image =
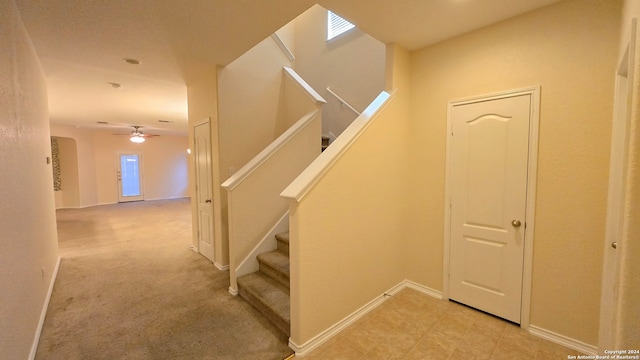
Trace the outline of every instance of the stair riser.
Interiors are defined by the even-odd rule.
[[[285,242],[277,240],[277,249],[289,255],[289,244]]]
[[[238,290],[238,294],[261,313],[270,321],[281,331],[286,335],[290,337],[290,326],[289,322],[279,316],[270,308],[262,302],[250,292],[245,290],[241,285]]]
[[[269,266],[270,265],[259,260],[258,259],[259,265],[259,271],[268,276],[274,280],[281,285],[283,289],[288,291],[290,287],[290,279],[288,274],[283,273],[277,269],[273,267]]]

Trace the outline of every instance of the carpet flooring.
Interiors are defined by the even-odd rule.
[[[205,258],[191,250],[191,212],[188,198],[99,206],[83,209],[65,209],[57,211],[59,246],[62,260],[43,328],[36,357],[43,360],[66,359],[186,359],[281,360],[293,353],[287,346],[287,338],[245,301],[228,293],[228,271],[219,271]]]

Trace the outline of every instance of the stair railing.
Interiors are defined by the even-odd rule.
[[[275,249],[276,245],[271,233],[283,227],[283,222],[287,220],[288,201],[280,196],[281,191],[307,167],[321,152],[321,125],[322,117],[320,108],[326,101],[319,95],[290,68],[285,67],[283,71],[283,83],[279,113],[285,120],[295,118],[299,120],[232,176],[222,184],[222,188],[227,190],[228,198],[230,280],[229,293],[237,294],[237,277],[258,269],[257,254],[266,250]]]
[[[341,104],[341,105],[346,107],[359,116],[362,114],[340,96],[333,90],[329,87],[326,88],[326,89],[328,93],[334,96]]]

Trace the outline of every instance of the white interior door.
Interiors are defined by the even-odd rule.
[[[600,326],[599,331],[599,347],[601,351],[614,348],[616,342],[615,333],[619,291],[618,284],[620,276],[620,259],[625,248],[618,247],[623,234],[625,206],[627,169],[629,160],[630,106],[634,90],[632,84],[633,75],[635,68],[636,19],[632,19],[630,38],[626,51],[618,68],[616,82],[610,163],[606,228],[604,249],[603,278],[601,298]]]
[[[212,197],[212,173],[211,152],[210,129],[209,121],[195,126],[194,130],[195,144],[196,196],[197,200],[198,228],[198,252],[213,262],[214,260],[214,241],[213,225],[214,223]]]
[[[140,201],[144,200],[142,176],[142,155],[138,152],[117,152],[117,172],[118,194],[118,202]]]
[[[525,241],[529,138],[531,106],[531,93],[521,95],[454,105],[451,109],[452,131],[449,171],[450,203],[449,298],[517,323],[521,322],[521,313]]]

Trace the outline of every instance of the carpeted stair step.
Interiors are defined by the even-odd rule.
[[[260,272],[256,272],[240,277],[237,280],[239,295],[257,309],[279,329],[288,336],[290,335],[290,302],[289,293],[283,290],[279,284],[268,276]]]
[[[289,232],[283,232],[285,233],[280,233],[275,235],[277,242],[277,248],[288,255],[289,253]]]
[[[259,271],[270,277],[276,281],[288,291],[290,281],[289,258],[287,254],[279,250],[263,253],[258,255],[257,258],[259,265]]]

